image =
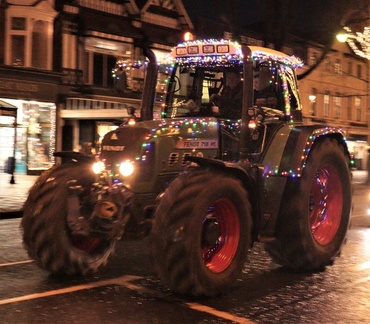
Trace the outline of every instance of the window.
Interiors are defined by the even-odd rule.
[[[42,21],[37,21],[34,26],[32,34],[32,67],[36,68],[47,69],[47,59],[46,61],[47,53],[47,35],[46,24]]]
[[[341,61],[338,59],[336,59],[336,61],[334,65],[334,71],[336,74],[340,74],[342,73],[341,66]]]
[[[11,22],[11,29],[14,30],[22,31],[26,30],[26,19],[22,17],[12,17]]]
[[[116,59],[115,56],[98,53],[93,53],[93,84],[98,86],[109,87],[113,87],[114,83],[114,80],[112,75],[112,71],[115,67],[116,63]]]
[[[94,53],[93,58],[93,84],[96,85],[102,86],[103,84],[103,54],[98,53]]]
[[[352,120],[352,98],[350,97],[348,97],[347,106],[347,118],[348,120]]]
[[[312,66],[316,64],[317,62],[317,53],[315,52],[313,52],[310,57],[310,65],[312,65]]]
[[[340,118],[341,114],[341,97],[339,93],[336,93],[334,97],[335,114],[335,118]]]
[[[361,103],[362,105],[361,98],[359,97],[355,97],[355,105],[356,117],[356,121],[361,121],[362,117],[361,119]]]
[[[362,77],[362,67],[359,63],[357,66],[357,78],[361,79]]]
[[[45,1],[35,1],[34,5],[30,6],[23,6],[26,1],[16,1],[17,4],[9,5],[5,11],[5,21],[9,22],[4,25],[6,29],[4,32],[5,37],[4,46],[6,49],[4,57],[4,64],[9,65],[48,70],[52,70],[52,53],[53,29],[54,19],[57,13],[52,7],[45,5]]]
[[[11,64],[15,66],[24,66],[25,64],[25,37],[20,35],[13,35],[11,38]]]
[[[316,104],[317,94],[317,90],[316,88],[312,88],[311,93],[310,97],[309,95],[310,107],[310,115],[312,116],[316,116],[317,114],[317,108]]]
[[[350,60],[348,63],[348,74],[351,75],[353,74],[353,64]]]
[[[329,110],[330,106],[330,93],[329,91],[325,91],[324,98],[324,116],[328,117],[329,116],[330,108]]]

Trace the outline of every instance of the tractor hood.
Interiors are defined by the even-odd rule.
[[[103,139],[101,145],[100,157],[102,160],[106,159],[110,160],[114,159],[132,159],[136,160],[140,159],[149,145],[161,146],[160,152],[173,151],[185,151],[192,152],[195,156],[198,151],[213,150],[212,157],[216,156],[219,145],[218,135],[219,125],[217,119],[209,117],[204,118],[195,118],[167,119],[146,121],[138,122],[133,125],[124,125],[106,134]]]
[[[124,125],[113,131],[106,134],[101,144],[100,159],[112,176],[124,175],[121,168],[130,164],[132,172],[129,176],[120,179],[125,185],[135,192],[160,192],[164,190],[170,180],[179,173],[189,164],[187,157],[192,156],[215,158],[220,155],[219,126],[219,121],[214,118],[183,118],[179,119],[166,119],[137,122],[133,125]]]

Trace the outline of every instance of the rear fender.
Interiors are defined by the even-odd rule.
[[[324,127],[316,125],[304,126],[293,127],[289,132],[286,127],[273,141],[265,153],[262,163],[264,166],[264,184],[265,198],[263,208],[264,208],[261,228],[260,239],[267,240],[272,239],[274,236],[276,221],[281,203],[284,201],[284,191],[288,178],[297,178],[301,177],[307,162],[309,155],[315,144],[321,139],[329,136],[337,139],[343,145],[345,152],[349,155],[348,149],[342,129],[331,127]]]
[[[319,125],[314,125],[310,126],[300,126],[292,128],[287,137],[286,136],[286,141],[279,154],[276,153],[275,145],[270,146],[262,162],[264,166],[264,172],[265,176],[299,177],[301,176],[306,164],[310,152],[315,143],[321,138],[329,136],[337,139],[343,146],[346,153],[349,158],[349,153],[342,128],[330,127],[323,127]]]

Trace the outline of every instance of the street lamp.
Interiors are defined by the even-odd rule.
[[[347,36],[345,33],[340,33],[336,35],[337,40],[342,43],[346,42],[348,37]]]

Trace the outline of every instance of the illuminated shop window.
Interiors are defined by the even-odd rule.
[[[15,154],[16,162],[15,173],[24,173],[29,172],[35,174],[39,174],[40,172],[49,168],[54,164],[55,139],[56,125],[56,107],[54,103],[3,98],[0,99],[17,108],[17,134]],[[0,116],[0,172],[9,156],[13,156],[14,142],[14,119],[5,116]]]
[[[55,105],[51,104],[36,102],[28,102],[23,104],[23,115],[24,121],[28,124],[27,131],[27,158],[28,170],[33,171],[44,170],[49,168],[53,165],[54,161],[53,153],[55,148]]]

